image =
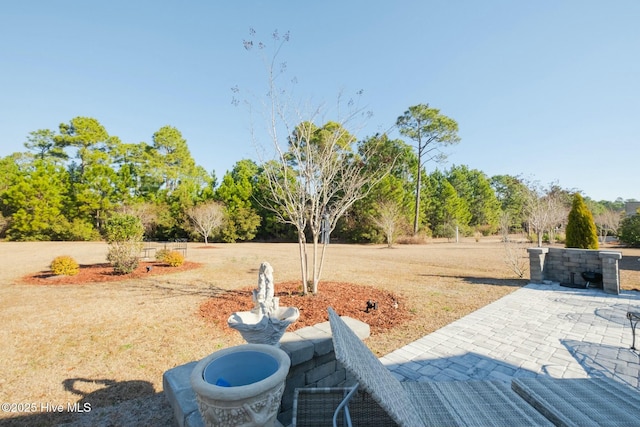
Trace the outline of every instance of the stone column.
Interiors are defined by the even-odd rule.
[[[619,265],[618,261],[622,258],[622,254],[620,252],[606,251],[602,251],[598,253],[602,263],[603,285],[603,289],[605,293],[620,294],[619,271]]]
[[[527,251],[529,253],[530,267],[530,283],[542,284],[544,279],[544,268],[545,258],[550,248],[536,247],[534,248],[528,248]]]

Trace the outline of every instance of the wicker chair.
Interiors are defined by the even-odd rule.
[[[511,388],[502,382],[484,381],[417,382],[399,382],[380,362],[335,312],[330,307],[329,314],[336,359],[360,381],[351,388],[297,389],[294,398],[293,426],[329,426],[333,422],[334,426],[402,426],[407,427],[430,426],[540,426],[551,425],[573,427],[594,426],[640,426],[640,392],[636,389],[608,378],[559,379],[546,377],[512,379]]]
[[[512,384],[512,389],[526,401],[543,414],[557,426],[575,427],[628,426],[640,426],[640,394],[638,390],[614,380],[606,378],[557,379],[545,377],[513,379]]]
[[[358,393],[349,399],[345,399],[350,389],[329,389],[325,392],[317,389],[299,389],[294,404],[294,426],[321,425],[330,425],[332,416],[336,425],[349,425],[349,420],[355,425],[395,425],[403,427],[438,426],[539,426],[552,425],[546,418],[523,400],[505,383],[495,381],[441,382],[399,382],[334,311],[329,307],[329,315],[336,358],[359,382]],[[338,404],[343,400],[349,410],[343,416],[333,416]],[[302,420],[308,413],[315,414],[316,420]],[[320,420],[322,413],[332,415]],[[306,408],[309,404],[318,406],[311,409]]]
[[[334,426],[339,427],[351,426],[358,427],[397,427],[397,425],[369,394],[360,389],[357,383],[353,387],[315,388],[299,388],[294,391],[293,412],[292,426],[317,427],[326,427],[331,425],[335,416]],[[339,406],[345,404],[344,409]],[[354,393],[351,397],[348,393]]]

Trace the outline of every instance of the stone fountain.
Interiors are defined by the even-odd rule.
[[[251,311],[235,312],[228,318],[228,325],[240,332],[245,341],[252,344],[268,344],[277,346],[287,327],[299,318],[299,310],[295,307],[279,307],[279,298],[274,296],[273,268],[268,262],[264,262],[260,265],[258,280],[258,288],[253,290],[252,297],[255,306]]]
[[[277,420],[277,415],[279,410],[287,376],[291,364],[289,356],[280,348],[264,344],[246,344],[220,350],[199,361],[193,369],[190,376],[190,383],[195,395],[198,408],[206,427],[283,427]]]

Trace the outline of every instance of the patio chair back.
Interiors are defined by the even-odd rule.
[[[329,317],[333,338],[336,359],[355,376],[361,387],[389,416],[397,425],[407,427],[432,426],[473,426],[477,427],[498,426],[502,427],[523,426],[549,426],[553,424],[510,389],[509,385],[498,381],[400,382],[375,356],[333,309],[329,308]]]
[[[399,426],[410,427],[419,427],[425,425],[418,415],[405,389],[401,384],[346,324],[333,309],[328,308],[329,317],[333,338],[336,359],[355,376],[363,389],[370,394],[375,400]]]

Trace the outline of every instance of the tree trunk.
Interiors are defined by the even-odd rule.
[[[322,247],[322,251],[320,259],[320,261],[318,273],[318,282],[320,278],[321,277],[324,263],[325,253],[327,246],[328,246],[326,242],[325,242]],[[317,291],[317,289],[314,290]]]
[[[419,157],[418,165],[417,180],[417,184],[415,202],[416,204],[415,209],[414,224],[413,235],[416,236],[418,232],[419,223],[420,201],[421,178],[422,178],[421,174],[420,159]]]
[[[317,233],[314,233],[313,238],[313,283],[312,292],[315,296],[318,292],[319,272],[321,268],[321,264],[319,267],[318,258],[318,237]]]
[[[306,243],[304,238],[304,234],[301,235],[299,231],[298,239],[300,258],[303,293],[304,295],[308,295],[308,277],[307,264]]]

